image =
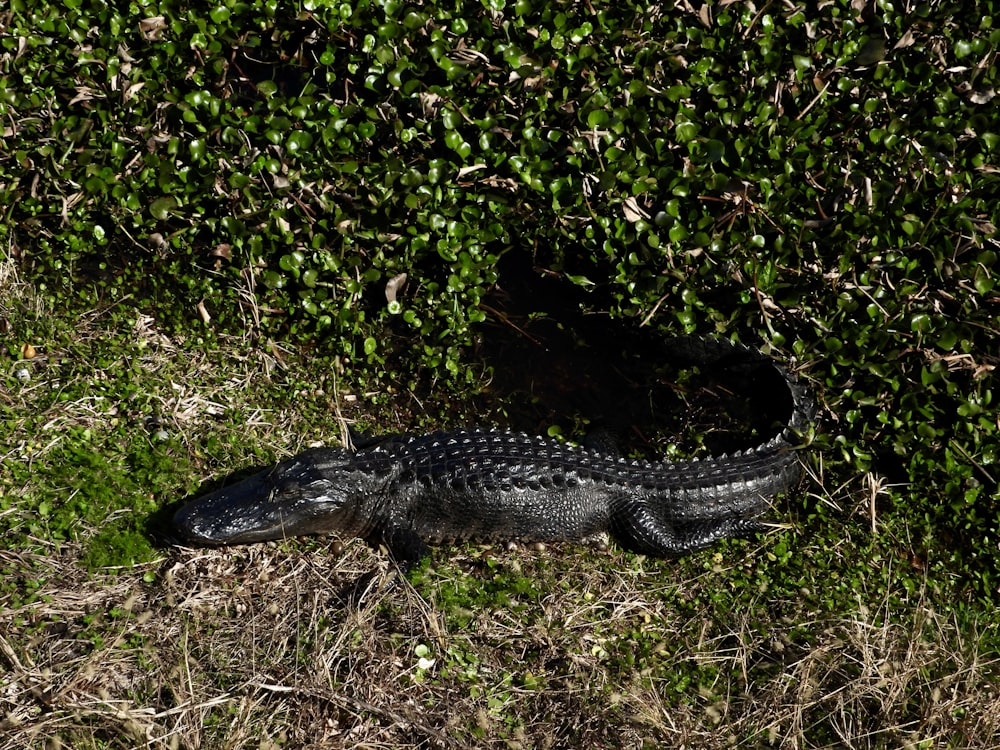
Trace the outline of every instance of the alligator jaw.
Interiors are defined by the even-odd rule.
[[[266,509],[272,487],[267,480],[270,470],[265,470],[235,484],[223,487],[181,507],[173,517],[174,528],[184,541],[197,546],[214,546],[231,543],[246,543],[274,538],[272,524],[268,521],[262,526],[267,514],[262,513],[260,509]]]
[[[308,450],[275,466],[187,503],[176,512],[173,522],[179,538],[193,545],[208,546],[250,543],[332,531],[355,531],[355,507],[349,500],[352,487],[342,471],[352,455],[341,450],[318,448]]]
[[[323,478],[295,476],[299,481],[287,482],[287,476],[304,464],[300,459],[293,459],[273,469],[268,469],[188,503],[177,511],[173,519],[174,527],[182,540],[196,546],[217,546],[231,544],[244,544],[337,530],[344,524],[342,495],[332,483]]]

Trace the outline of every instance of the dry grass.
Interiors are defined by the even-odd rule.
[[[785,663],[784,674],[747,698],[744,717],[756,723],[770,714],[766,736],[779,747],[812,747],[805,739],[820,722],[829,726],[844,747],[994,747],[1000,732],[1000,697],[996,688],[997,658],[977,653],[978,630],[966,635],[954,620],[939,614],[922,596],[902,623],[894,622],[891,611],[871,611],[859,595],[858,609],[848,617],[801,624],[817,636],[808,650],[797,649],[794,657]],[[780,655],[786,647],[780,635],[771,645]]]
[[[768,550],[740,546],[734,561],[706,552],[712,570],[577,548],[436,549],[437,566],[410,583],[374,591],[356,609],[345,605],[344,592],[363,574],[378,567],[391,574],[383,556],[354,541],[342,553],[334,539],[217,550],[169,549],[154,563],[93,575],[79,565],[81,546],[33,540],[32,549],[0,549],[0,748],[393,748],[399,747],[614,748],[691,747],[996,747],[1000,731],[997,655],[981,644],[999,641],[988,612],[978,622],[948,614],[930,585],[905,598],[905,609],[861,588],[852,600],[818,608],[808,594],[779,602],[764,588],[739,599],[746,607],[727,612],[712,603],[716,593],[740,582]],[[293,412],[256,412],[250,402],[254,384],[279,371],[280,349],[250,356],[242,345],[179,358],[176,343],[158,332],[154,320],[137,314],[129,336],[149,378],[144,385],[184,444],[195,451],[205,430],[225,430],[225,416],[238,409],[246,438],[277,452],[297,449],[287,436],[302,420]],[[8,438],[38,443],[32,455],[6,450],[4,461],[40,461],[68,423],[100,432],[121,416],[101,397],[50,404],[51,414],[20,411],[7,423]],[[12,263],[0,260],[0,317],[52,315],[17,277]],[[42,408],[30,389],[60,387],[58,370],[41,363],[30,387],[2,392],[6,403],[25,410]],[[100,347],[109,333],[99,312],[74,322],[73,339]],[[116,374],[79,368],[74,377],[106,382]],[[12,488],[3,479],[0,494],[29,498],[32,486]],[[866,575],[845,541],[844,560]],[[851,493],[842,488],[835,502],[849,508]],[[871,566],[872,582],[893,575]],[[854,503],[869,508],[862,489],[855,490]],[[41,353],[65,362],[73,351]],[[48,436],[22,434],[40,423]],[[821,570],[810,585],[823,585]]]
[[[293,548],[270,544],[222,551],[174,550],[160,562],[114,575],[91,577],[79,571],[70,548],[44,555],[4,551],[0,563],[44,581],[34,602],[16,608],[0,600],[0,657],[7,673],[0,681],[0,706],[8,747],[134,747],[201,748],[300,747],[684,747],[812,747],[818,725],[836,733],[842,747],[991,747],[1000,730],[1000,698],[991,683],[997,664],[976,651],[977,632],[965,633],[921,598],[905,625],[890,623],[888,613],[861,606],[849,616],[780,625],[762,636],[759,623],[738,615],[728,633],[712,622],[701,623],[705,638],[676,651],[664,645],[661,668],[684,669],[691,661],[716,667],[716,683],[690,686],[690,696],[677,696],[665,682],[619,673],[606,652],[616,633],[642,624],[684,638],[690,632],[671,611],[669,592],[652,572],[637,578],[580,569],[595,597],[564,589],[542,597],[538,616],[499,610],[473,613],[468,625],[459,631],[407,584],[373,595],[358,610],[343,606],[343,587],[380,559],[358,543],[339,557],[327,543]],[[528,554],[528,562],[571,551],[515,551],[500,553],[504,565]],[[787,636],[792,629],[813,638],[807,649]],[[437,584],[447,587],[455,566],[446,564]],[[677,583],[679,589],[704,587],[704,580]],[[523,677],[531,672],[543,687],[535,690]],[[784,666],[761,671],[760,660]],[[142,582],[146,570],[158,573],[151,583]]]

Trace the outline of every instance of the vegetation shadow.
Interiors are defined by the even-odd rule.
[[[584,290],[559,275],[543,272],[525,262],[526,254],[505,256],[497,287],[486,303],[488,318],[476,352],[493,376],[489,388],[479,396],[482,412],[497,411],[497,402],[510,428],[540,434],[555,432],[574,437],[610,435],[623,451],[661,454],[664,440],[680,441],[678,448],[687,452],[703,447],[716,454],[748,449],[777,433],[788,420],[793,405],[783,374],[767,362],[748,362],[741,358],[707,367],[686,361],[673,338],[654,325],[641,325],[590,310],[611,308],[597,293]]]

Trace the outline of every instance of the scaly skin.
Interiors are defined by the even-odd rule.
[[[626,548],[657,556],[675,556],[707,546],[720,539],[754,532],[774,496],[794,486],[799,477],[799,461],[791,442],[812,416],[811,403],[800,386],[775,364],[789,384],[794,414],[783,432],[754,449],[733,455],[667,463],[630,460],[523,434],[489,429],[461,430],[417,436],[392,435],[354,453],[341,449],[312,449],[247,479],[190,502],[176,513],[173,523],[183,541],[201,545],[249,543],[306,534],[334,532],[386,545],[401,565],[408,566],[428,553],[425,543],[466,539],[543,541],[582,540],[606,532]],[[705,363],[719,363],[729,358],[757,363],[766,359],[757,351],[711,339],[685,343],[684,356]]]

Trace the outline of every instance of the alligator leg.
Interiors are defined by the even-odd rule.
[[[610,521],[612,532],[620,544],[633,551],[663,557],[676,556],[707,547],[723,538],[747,536],[764,528],[757,520],[751,518],[729,517],[672,525],[659,519],[644,501],[639,500],[615,505]]]
[[[430,555],[430,549],[411,527],[398,525],[388,525],[373,534],[368,538],[369,543],[373,545],[384,544],[404,575],[422,560]]]

